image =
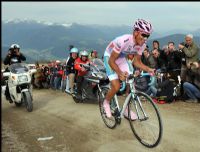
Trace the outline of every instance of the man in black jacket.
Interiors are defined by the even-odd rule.
[[[76,59],[78,56],[78,49],[74,47],[74,49],[73,47],[70,51],[70,57],[67,63],[66,69],[68,74],[69,82],[69,86],[71,95],[74,96],[74,84],[76,71],[74,67],[74,63]]]
[[[21,61],[25,61],[26,59],[26,58],[20,51],[20,46],[17,44],[12,44],[5,59],[4,60],[4,64],[6,65],[10,65],[14,63],[21,63]]]

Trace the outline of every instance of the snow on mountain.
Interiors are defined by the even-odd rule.
[[[24,18],[26,19],[11,19],[3,21],[4,24],[11,24],[26,23],[31,23],[29,24],[36,23],[41,24],[49,26],[56,25],[60,25],[66,27],[71,27],[72,23],[56,23],[48,21],[44,21],[36,20],[28,19]]]

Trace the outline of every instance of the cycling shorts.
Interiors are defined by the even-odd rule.
[[[133,74],[133,67],[130,61],[129,63],[128,61],[124,56],[123,58],[121,57],[119,58],[114,62],[118,65],[118,66],[122,72],[128,72],[129,74]],[[110,81],[117,79],[119,79],[118,75],[117,74],[110,66],[108,62],[110,57],[108,56],[104,56],[104,64],[106,69],[106,73]]]

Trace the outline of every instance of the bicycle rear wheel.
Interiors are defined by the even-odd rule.
[[[114,112],[111,106],[112,117],[111,118],[107,118],[103,105],[104,100],[107,93],[109,89],[110,88],[104,87],[102,87],[101,90],[101,92],[98,92],[98,96],[99,106],[101,116],[103,120],[103,121],[107,127],[111,129],[115,128],[117,124],[116,119],[114,115]],[[114,99],[115,98],[111,99],[114,100]]]
[[[163,130],[162,122],[161,117],[159,111],[157,107],[152,100],[151,97],[146,94],[142,92],[137,92],[136,91],[135,96],[134,100],[131,96],[129,103],[128,104],[128,108],[129,114],[128,114],[130,126],[133,133],[140,143],[149,148],[152,148],[158,145],[161,139]],[[130,115],[130,109],[138,115],[138,119],[133,121],[131,120]],[[140,105],[139,103],[141,103],[141,107]],[[146,113],[146,117],[145,115]]]

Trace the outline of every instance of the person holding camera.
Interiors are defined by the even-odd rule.
[[[187,81],[187,77],[188,71],[190,68],[190,63],[197,62],[198,60],[198,56],[199,50],[198,46],[194,43],[193,39],[193,35],[191,34],[187,34],[185,38],[185,42],[184,43],[180,43],[179,45],[179,49],[182,51],[185,56],[185,62],[182,62],[181,71],[181,78],[183,81]],[[182,60],[183,61],[184,57]]]
[[[20,51],[20,46],[17,44],[12,44],[8,51],[8,53],[5,59],[4,60],[4,65],[10,65],[14,63],[21,63],[21,61],[25,61],[26,59],[26,58]]]
[[[196,62],[190,63],[190,80],[183,83],[183,87],[184,91],[189,99],[184,101],[189,102],[196,102],[194,103],[200,102],[200,59],[198,59],[198,62]]]

